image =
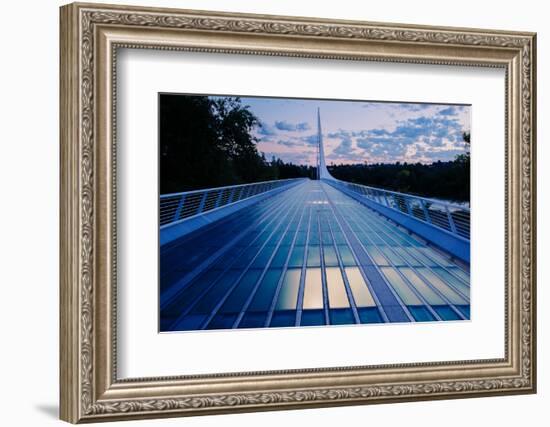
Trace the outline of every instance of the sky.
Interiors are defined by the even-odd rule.
[[[253,131],[259,141],[257,147],[270,160],[274,156],[295,164],[315,165],[317,136],[317,108],[320,108],[322,132],[327,166],[331,164],[418,162],[429,164],[439,160],[443,161],[452,160],[459,154],[464,154],[467,149],[461,134],[470,130],[470,106],[390,102],[321,100],[302,99],[241,97],[243,105],[248,105],[262,124]]]

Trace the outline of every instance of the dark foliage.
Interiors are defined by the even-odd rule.
[[[214,99],[204,96],[162,95],[160,97],[160,194],[203,188],[214,187],[265,180],[276,179],[276,173],[259,153],[256,148],[256,141],[251,135],[252,128],[258,124],[258,120],[247,108],[242,106],[239,98],[226,98]]]
[[[385,189],[419,195],[457,201],[470,201],[470,155],[460,155],[453,161],[443,162],[439,161],[428,165],[419,163],[413,164],[402,163],[388,164],[374,164],[370,165],[362,164],[328,166],[329,170],[334,177],[342,180]]]
[[[304,165],[296,165],[292,163],[284,163],[281,159],[277,159],[273,158],[271,164],[272,167],[276,170],[278,175],[278,179],[305,178],[316,179],[316,167],[312,166]]]

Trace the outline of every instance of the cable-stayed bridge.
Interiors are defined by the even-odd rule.
[[[160,331],[325,325],[456,320],[465,320],[470,318],[470,210],[463,206],[341,181],[332,177],[326,168],[320,116],[318,111],[318,133],[317,180],[303,179],[280,180],[164,195],[160,197]]]

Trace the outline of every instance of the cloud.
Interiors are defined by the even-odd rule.
[[[328,131],[323,135],[327,163],[361,163],[365,161],[372,163],[418,162],[429,163],[440,160],[442,161],[453,160],[457,154],[464,154],[467,149],[461,135],[468,125],[468,107],[460,105],[420,104],[379,103],[359,103],[365,108],[372,107],[373,111],[367,112],[369,120],[365,120],[365,127],[353,128],[354,121],[342,122],[343,128],[330,128],[330,120],[325,127]],[[269,156],[271,152],[287,162],[312,164],[315,160],[316,145],[319,143],[317,134],[306,121],[299,121],[293,116],[264,124],[254,132],[260,140],[258,148]]]
[[[445,110],[445,114],[437,113],[431,116],[420,116],[397,121],[394,129],[379,128],[356,131],[349,133],[343,129],[330,133],[329,136],[342,139],[334,152],[338,157],[345,157],[346,153],[358,154],[353,148],[353,141],[365,160],[379,162],[416,161],[431,162],[435,160],[452,160],[458,154],[464,153],[465,149],[462,139],[462,126],[458,118],[450,118],[449,112]]]
[[[422,111],[428,109],[434,105],[426,103],[421,104],[415,103],[403,103],[401,104],[394,104],[399,106],[398,107],[398,108],[404,110],[413,112],[417,112]]]
[[[303,136],[299,138],[299,139],[308,145],[317,145],[318,143],[318,135],[316,134],[311,134],[313,135]]]
[[[353,152],[352,142],[351,138],[347,137],[348,138],[343,138],[340,143],[332,152],[332,154],[339,155],[347,155]]]
[[[438,114],[440,115],[449,116],[453,116],[458,114],[457,108],[452,106],[450,107],[449,107],[439,111]]]
[[[258,127],[257,133],[260,135],[267,136],[272,136],[276,135],[276,131],[274,130],[272,126],[268,125],[267,123],[261,122],[259,126]]]
[[[299,143],[291,140],[279,140],[278,139],[277,144],[282,145],[289,147],[293,147],[303,145]]]
[[[284,121],[275,121],[275,127],[280,130],[285,131],[295,131],[302,132],[310,129],[310,127],[308,123],[307,122],[293,123],[288,122],[283,120]]]

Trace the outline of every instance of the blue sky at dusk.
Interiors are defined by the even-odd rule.
[[[326,160],[327,164],[376,163],[414,162],[428,163],[451,160],[458,154],[463,154],[467,151],[461,133],[470,130],[470,106],[454,105],[323,100],[241,97],[242,103],[249,106],[251,111],[260,119],[262,125],[253,132],[259,140],[258,149],[270,160],[272,155],[296,164],[315,164],[317,133],[316,112],[320,107]]]

